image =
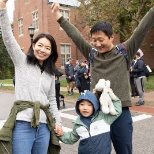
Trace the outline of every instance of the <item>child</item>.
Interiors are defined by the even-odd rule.
[[[113,101],[115,109],[116,109],[117,113],[117,115],[113,116],[109,114],[103,114],[103,112],[99,110],[99,104],[97,99],[95,95],[89,91],[85,91],[85,93],[82,93],[77,101],[75,106],[77,114],[79,115],[75,122],[74,121],[74,126],[73,131],[59,134],[56,135],[62,137],[59,137],[62,142],[66,144],[73,144],[79,140],[80,138],[80,141],[78,149],[78,153],[81,154],[109,154],[111,151],[110,127],[110,125],[118,118],[122,111],[121,101],[118,98],[117,101]]]
[[[84,92],[84,90],[89,90],[90,92],[90,78],[88,74],[89,73],[83,73],[82,75],[78,76],[78,78],[81,84],[81,90],[80,88],[81,92]]]

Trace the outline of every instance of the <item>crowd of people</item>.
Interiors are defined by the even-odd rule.
[[[87,60],[77,60],[74,68],[71,57],[68,57],[65,66],[65,71],[67,83],[67,89],[69,97],[74,94],[73,90],[76,85],[80,94],[75,106],[78,117],[75,122],[73,131],[66,133],[63,132],[60,116],[58,110],[59,106],[56,102],[56,86],[59,92],[59,75],[55,65],[58,58],[57,48],[55,39],[49,34],[43,33],[37,35],[30,46],[27,55],[24,54],[13,36],[13,35],[6,8],[6,2],[9,0],[2,0],[0,3],[0,20],[3,40],[15,67],[15,101],[11,111],[10,115],[0,132],[0,153],[27,154],[50,154],[52,153],[59,154],[60,148],[59,140],[68,144],[72,144],[80,139],[78,153],[83,154],[99,154],[101,153],[106,154],[111,153],[111,140],[117,154],[133,154],[132,139],[133,131],[132,118],[129,107],[132,106],[131,102],[129,81],[130,75],[127,71],[130,71],[133,75],[135,84],[138,90],[139,95],[139,99],[136,105],[144,105],[144,83],[146,78],[142,67],[144,63],[143,59],[138,51],[149,30],[154,26],[154,6],[149,11],[143,18],[129,39],[121,43],[127,52],[128,58],[131,63],[135,56],[135,61],[130,69],[128,70],[126,60],[123,55],[118,52],[118,48],[113,44],[114,34],[111,23],[104,21],[98,21],[90,30],[90,34],[93,41],[90,43],[86,41],[75,26],[62,16],[60,12],[58,3],[52,3],[51,9],[57,21],[63,29],[73,41]],[[97,83],[102,78],[110,80],[112,89],[118,99],[113,102],[117,113],[115,116],[109,114],[105,114],[100,110],[99,97],[91,92]],[[90,71],[87,62],[91,53],[94,47],[96,51],[93,55],[93,59],[90,62],[91,66]]]
[[[77,88],[80,94],[86,90],[90,90],[90,75],[88,62],[85,60],[76,60],[76,66],[74,67],[72,63],[72,59],[73,60],[70,56],[68,59],[67,57],[67,61],[65,65],[65,70],[67,85],[68,95],[70,96],[74,94],[74,91],[73,93],[74,88]]]

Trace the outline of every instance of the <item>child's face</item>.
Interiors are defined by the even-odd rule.
[[[87,79],[88,77],[89,76],[85,74],[84,77],[85,78]]]
[[[87,117],[91,116],[93,113],[93,105],[91,104],[92,103],[86,100],[83,100],[83,101],[79,103],[79,110],[82,115],[82,116]]]

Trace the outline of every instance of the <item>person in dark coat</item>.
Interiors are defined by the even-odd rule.
[[[137,89],[139,93],[139,99],[137,103],[136,101],[136,106],[144,105],[145,101],[144,100],[144,87],[146,79],[144,68],[145,63],[144,62],[143,57],[140,57],[140,53],[138,51],[136,54],[136,64],[135,62],[134,66],[131,70],[132,73],[135,74],[136,78],[135,77],[135,82]]]
[[[58,109],[60,109],[60,98],[59,100],[60,94],[60,84],[59,77],[63,75],[63,73],[59,70],[57,68],[57,71],[55,75],[55,85],[56,99]]]
[[[67,61],[65,65],[65,71],[67,84],[68,96],[70,96],[74,94],[73,90],[75,85],[74,70],[74,68],[72,62],[73,59],[70,57],[66,59],[68,60]]]
[[[84,92],[85,90],[89,90],[90,92],[90,78],[88,73],[83,73],[82,75],[78,77],[79,80],[81,84],[81,89],[79,90],[81,90],[80,94]]]
[[[139,96],[139,95],[135,82],[136,75],[132,72],[130,70],[130,79],[131,93],[131,97],[134,98],[134,97]],[[133,69],[136,59],[135,61],[135,58],[131,65],[131,68],[129,69]]]
[[[81,86],[82,86],[80,82],[79,77],[83,76],[83,74],[88,72],[88,68],[87,70],[85,63],[84,64],[84,60],[79,60],[79,68],[77,73],[77,77],[76,86],[78,89],[80,94],[81,92]]]

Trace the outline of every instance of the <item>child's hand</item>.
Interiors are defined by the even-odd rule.
[[[63,135],[63,131],[62,126],[58,125],[56,125],[54,131],[55,129],[55,133],[58,135],[56,136],[62,136]]]
[[[96,94],[97,93],[96,89],[93,89],[93,94]]]

